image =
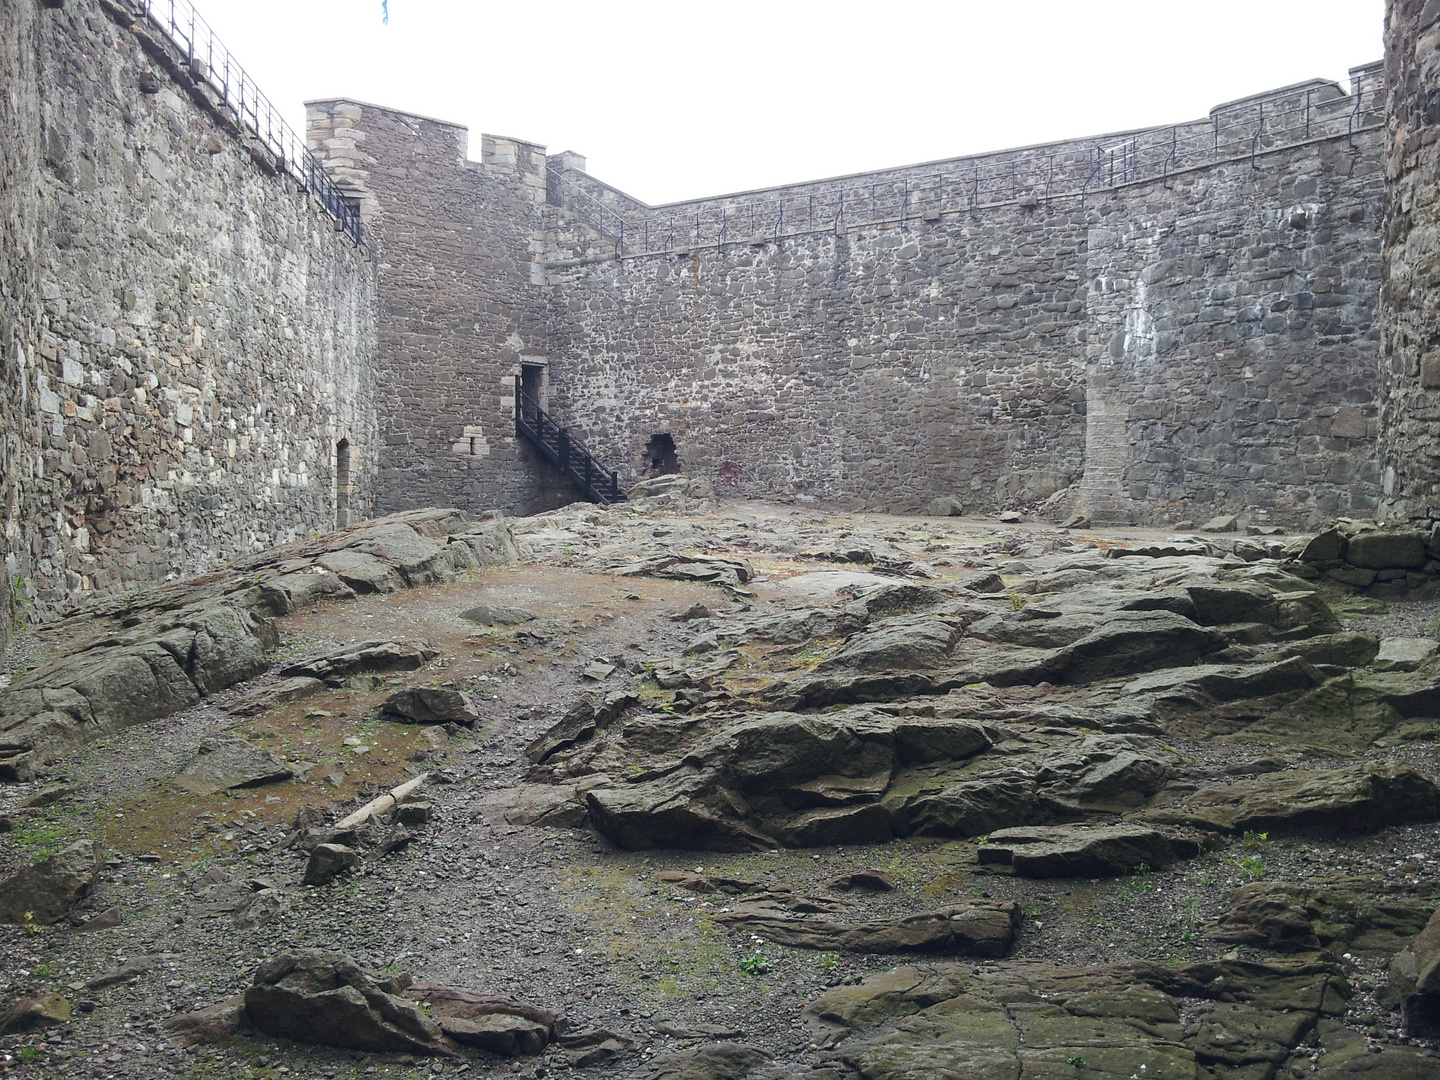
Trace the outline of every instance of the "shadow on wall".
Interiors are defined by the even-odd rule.
[[[645,468],[649,477],[680,473],[681,469],[674,440],[670,434],[656,433],[651,436],[644,450]]]

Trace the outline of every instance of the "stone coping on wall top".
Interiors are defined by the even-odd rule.
[[[1347,98],[1351,93],[1334,80],[1315,78],[1276,88],[1270,89],[1217,104],[1209,112],[1208,116],[1213,117],[1218,113],[1242,106],[1284,97],[1306,90],[1325,89],[1334,90],[1338,98]],[[1366,72],[1373,68],[1383,68],[1383,60],[1349,69],[1350,74]]]
[[[302,103],[308,111],[313,107],[319,110],[321,106],[332,105],[353,105],[431,123],[468,132],[469,125],[443,120],[405,109],[368,102],[349,97],[338,96],[307,100]],[[519,142],[534,146],[542,145],[525,140],[514,139],[509,141]],[[482,137],[509,139],[503,136],[487,136],[482,134]]]
[[[776,235],[764,233],[741,236],[723,241],[677,244],[673,249],[584,256],[579,258],[548,260],[543,264],[545,271],[562,271],[624,259],[664,256],[689,257],[699,251],[759,245],[812,235],[836,233],[833,223],[788,231]],[[976,212],[1021,204],[1033,194],[1000,201],[980,203],[972,207],[944,211],[937,218],[972,216]],[[1257,158],[1322,143],[1346,139],[1348,134],[1338,133],[1257,151]],[[1251,160],[1249,153],[1178,169],[1169,174],[1170,179],[1200,171]],[[898,215],[892,214],[843,226],[844,234],[851,235],[866,229],[884,228],[902,221]],[[1091,193],[1096,196],[1154,183],[1161,178],[1148,176],[1097,189]],[[1071,190],[1053,192],[1046,201],[1079,198],[1081,191]],[[1355,129],[1354,134],[1385,130],[1384,125],[1370,125]],[[916,222],[937,220],[916,212],[903,220]]]
[[[897,174],[919,170],[929,170],[979,159],[1029,153],[1049,148],[1083,143],[1106,142],[1187,125],[1206,123],[1218,111],[1251,102],[1276,98],[1310,86],[1328,86],[1336,89],[1341,98],[1350,96],[1339,84],[1330,80],[1314,79],[1266,91],[1215,106],[1206,117],[1176,122],[1030,144],[837,175],[658,204],[650,204],[583,170],[574,170],[586,179],[632,202],[644,210],[664,211],[683,207],[766,195],[814,186],[828,185],[891,173]],[[1383,60],[1349,69],[1353,73],[1383,68]]]

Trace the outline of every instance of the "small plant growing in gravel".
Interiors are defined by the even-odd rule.
[[[18,1047],[18,1056],[20,1061],[24,1063],[31,1063],[36,1061],[39,1057],[39,1050],[35,1045],[29,1044]]]
[[[1263,858],[1256,856],[1248,856],[1239,860],[1238,864],[1241,871],[1253,880],[1258,880],[1264,877],[1266,867]]]
[[[762,954],[757,951],[742,959],[740,963],[741,970],[745,975],[756,976],[770,973],[771,967],[770,961]]]
[[[1009,595],[1010,604],[1013,611],[1018,611],[1025,607],[1028,601],[1027,597],[1017,591],[1012,591]]]
[[[1081,1069],[1086,1068],[1086,1062],[1080,1055],[1074,1054],[1063,1059],[1064,1063],[1072,1066],[1077,1069]]]
[[[1242,846],[1248,851],[1257,852],[1262,851],[1273,843],[1270,839],[1267,832],[1257,832],[1246,830],[1242,838]]]
[[[23,914],[23,919],[21,928],[23,933],[30,936],[34,936],[41,933],[41,929],[34,921],[33,911],[26,910]]]
[[[1182,939],[1186,941],[1192,941],[1197,937],[1201,921],[1199,900],[1192,897],[1186,903],[1184,917],[1184,927],[1182,931]]]

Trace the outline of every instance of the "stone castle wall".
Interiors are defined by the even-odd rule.
[[[1385,278],[1379,316],[1384,330],[1380,371],[1384,513],[1395,520],[1440,518],[1440,179],[1440,6],[1423,0],[1389,0],[1386,19],[1387,143],[1386,149],[1387,209],[1384,228]]]
[[[38,144],[33,138],[6,138],[4,133],[33,132],[39,128],[39,98],[35,93],[0,92],[0,497],[4,508],[5,536],[0,542],[0,552],[9,553],[21,540],[20,514],[23,416],[26,408],[22,376],[26,362],[25,343],[36,340],[38,323],[37,202],[32,196],[38,167]],[[37,13],[35,4],[0,4],[0,86],[22,88],[37,84],[34,38]],[[0,567],[0,648],[9,642],[14,618],[12,591],[19,560],[9,556]]]
[[[1419,195],[1391,213],[1394,329],[1383,384],[1376,378],[1383,192],[1380,71],[1357,68],[1349,92],[1318,80],[1221,106],[1203,121],[650,208],[585,173],[583,157],[488,135],[471,162],[466,128],[344,98],[310,103],[307,135],[320,160],[361,207],[365,249],[233,135],[216,111],[188,92],[181,65],[113,0],[70,0],[59,6],[4,4],[0,60],[13,91],[1,101],[0,346],[7,581],[40,600],[198,571],[246,550],[375,513],[437,504],[530,513],[578,496],[514,434],[513,392],[521,379],[629,484],[648,473],[651,436],[671,435],[682,466],[733,494],[917,512],[940,496],[975,514],[1024,503],[1149,524],[1226,513],[1297,526],[1377,507],[1382,388],[1397,507],[1415,490],[1431,421],[1425,409],[1424,308],[1403,287],[1425,275]],[[1391,121],[1391,167],[1402,192],[1419,185],[1429,105],[1413,49],[1388,71],[1410,111]],[[344,491],[335,456],[343,444],[352,462]]]
[[[42,605],[81,591],[194,574],[245,552],[336,525],[336,444],[347,439],[352,452],[350,503],[358,516],[371,510],[378,466],[373,365],[376,317],[373,269],[362,251],[287,176],[269,171],[172,74],[176,58],[111,0],[69,0],[57,8],[19,0],[0,6],[0,52],[6,76],[0,146],[4,222],[0,234],[5,436],[3,454],[7,568]]]
[[[484,136],[479,161],[468,161],[468,131],[462,126],[346,100],[308,102],[307,139],[338,184],[361,200],[362,220],[375,249],[379,284],[378,420],[382,446],[377,502],[386,512],[438,505],[528,513],[570,501],[575,495],[514,437],[514,388],[523,363],[543,367],[547,360],[544,293],[545,154],[542,148],[521,141]]]
[[[654,433],[671,434],[684,466],[741,495],[807,499],[912,512],[945,495],[976,514],[1068,489],[1059,501],[1105,518],[1155,523],[1227,512],[1294,526],[1373,509],[1378,495],[1375,318],[1382,202],[1379,70],[1357,69],[1350,96],[1319,82],[1220,107],[1209,122],[976,158],[978,199],[928,166],[649,209],[570,169],[552,224],[548,342],[554,410],[631,480],[644,474],[643,450]],[[675,231],[674,251],[616,258],[619,214],[631,247]],[[750,232],[746,201],[761,203],[760,220],[792,223],[781,236]],[[1124,146],[1119,175],[1090,165],[1099,144]],[[1168,146],[1179,148],[1161,176],[1136,169]],[[804,213],[819,200],[822,225],[811,229]],[[868,223],[864,194],[882,192]],[[721,242],[715,230],[721,220],[739,241]],[[1267,137],[1255,139],[1260,114],[1270,117]],[[673,223],[701,219],[689,236]]]

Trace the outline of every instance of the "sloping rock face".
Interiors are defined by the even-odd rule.
[[[265,670],[278,639],[273,617],[320,601],[451,580],[460,570],[515,561],[518,556],[509,524],[501,519],[476,522],[458,510],[424,510],[399,514],[312,541],[276,548],[198,581],[151,590],[130,598],[109,598],[87,605],[38,635],[41,644],[51,646],[51,658],[16,680],[0,697],[0,781],[25,780],[66,749],[128,726],[167,716]],[[343,679],[344,661],[334,659],[321,678]],[[348,668],[350,674],[375,657],[363,657]]]
[[[1313,963],[1261,964],[1230,961],[1171,969],[1145,963],[1083,970],[1016,961],[988,969],[944,964],[899,968],[826,993],[804,1010],[822,1042],[839,1048],[867,1080],[911,1080],[920,1076],[962,1080],[1009,1080],[1080,1075],[1127,1080],[1137,1077],[1189,1080],[1204,1075],[1271,1076],[1323,1019],[1343,1013],[1351,991],[1339,965]]]
[[[703,723],[680,688],[672,713],[648,711],[634,698],[616,698],[599,739],[593,709],[566,718],[531,745],[531,785],[505,797],[507,820],[560,824],[585,820],[620,847],[736,850],[882,842],[898,836],[979,837],[1015,829],[1070,828],[1048,835],[1002,836],[986,857],[1030,876],[1103,876],[1165,866],[1201,851],[1204,835],[1324,827],[1352,829],[1440,819],[1440,788],[1412,767],[1372,761],[1330,768],[1303,767],[1316,745],[1358,750],[1411,717],[1440,715],[1440,660],[1425,658],[1406,671],[1366,669],[1379,650],[1364,635],[1346,634],[1316,587],[1268,562],[1228,564],[1207,556],[1135,555],[1126,559],[1078,556],[1026,582],[1026,593],[981,592],[965,582],[886,585],[822,606],[699,627],[689,654],[653,665],[658,689],[675,692],[699,661],[718,658],[706,671]],[[1284,771],[1238,782],[1179,759],[1162,737],[1291,740],[1306,746]],[[824,655],[806,670],[730,696],[727,680],[746,678],[741,646],[764,650],[819,634]]]

